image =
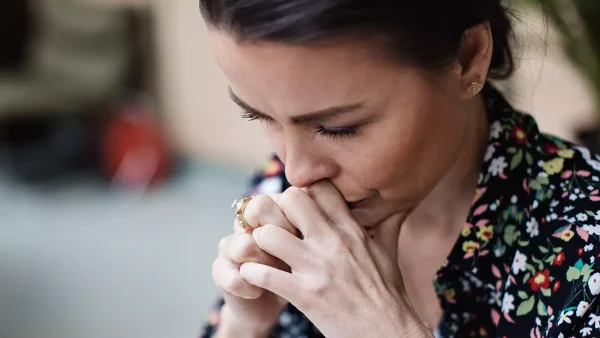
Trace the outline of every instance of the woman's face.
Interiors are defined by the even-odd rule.
[[[212,31],[211,42],[218,63],[230,81],[232,97],[242,108],[242,115],[262,125],[276,153],[285,164],[287,178],[292,185],[302,188],[322,179],[329,179],[340,191],[363,227],[373,226],[389,216],[412,209],[421,202],[452,167],[459,156],[460,146],[468,119],[464,101],[464,91],[459,72],[454,69],[436,75],[392,62],[365,45],[351,42],[317,46],[297,46],[273,43],[238,43],[230,36],[222,32]]]

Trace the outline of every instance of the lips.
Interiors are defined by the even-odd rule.
[[[371,202],[371,198],[364,198],[353,202],[346,202],[349,208],[354,217],[358,222],[368,233],[374,231],[378,226],[381,221],[381,216],[374,206]]]

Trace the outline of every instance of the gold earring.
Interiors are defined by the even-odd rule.
[[[476,81],[469,84],[469,86],[467,88],[467,93],[470,95],[474,96],[478,94],[483,88],[483,85],[480,83]]]

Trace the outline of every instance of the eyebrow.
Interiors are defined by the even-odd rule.
[[[320,110],[299,115],[293,116],[289,119],[295,124],[299,124],[326,120],[340,115],[358,110],[364,107],[363,101],[358,103],[331,107]],[[233,91],[231,87],[229,87],[229,94],[233,102],[235,103],[243,109],[252,113],[268,116],[269,115],[263,113],[252,107],[237,96]]]

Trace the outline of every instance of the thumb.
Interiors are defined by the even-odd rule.
[[[398,244],[400,233],[401,226],[406,216],[404,215],[394,215],[383,221],[381,225],[377,228],[374,234],[373,239],[379,247],[381,247],[392,259],[397,260],[398,250]]]

